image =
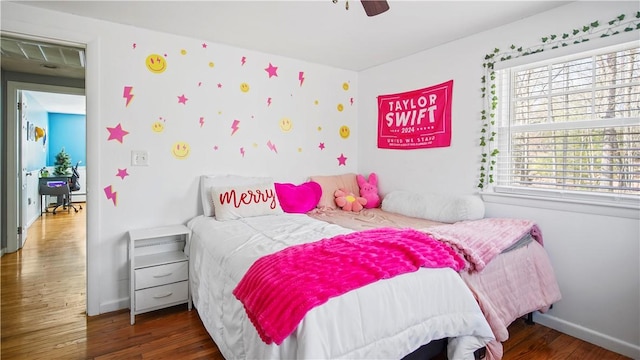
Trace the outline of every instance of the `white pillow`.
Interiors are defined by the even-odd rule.
[[[431,193],[425,193],[421,194],[412,192],[399,190],[391,192],[384,197],[381,207],[383,210],[400,214],[407,216],[421,218],[439,222],[452,223],[465,220],[476,220],[484,217],[485,209],[484,203],[480,197],[473,195],[447,195]]]
[[[215,214],[216,220],[222,221],[257,216],[283,213],[278,200],[273,181],[256,184],[223,186],[213,187],[211,191],[215,210]]]
[[[241,185],[258,184],[270,181],[273,179],[266,177],[251,177],[235,175],[202,175],[200,181],[200,189],[201,201],[204,215],[210,217],[215,215],[215,211],[211,194],[211,189],[215,187],[235,185]]]

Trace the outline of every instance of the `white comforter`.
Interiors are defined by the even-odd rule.
[[[456,272],[450,269],[424,269],[377,282],[332,299],[308,312],[295,331],[280,345],[264,343],[249,320],[241,303],[232,295],[232,291],[253,262],[262,256],[295,244],[310,242],[353,231],[299,214],[284,214],[253,217],[227,221],[218,221],[211,217],[198,216],[187,224],[193,231],[189,251],[190,257],[190,285],[193,301],[205,326],[226,359],[399,359],[432,340],[450,338],[448,352],[449,359],[473,359],[473,352],[493,339],[492,332],[471,292]]]

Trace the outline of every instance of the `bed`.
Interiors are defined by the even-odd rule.
[[[524,236],[497,256],[480,271],[461,271],[460,276],[473,293],[479,304],[485,317],[490,325],[495,339],[487,344],[487,360],[502,359],[502,343],[510,337],[507,328],[514,320],[535,311],[547,312],[550,306],[560,300],[561,296],[549,258],[542,245],[530,236]],[[429,228],[435,228],[443,223],[408,216],[379,209],[365,209],[358,213],[329,209],[319,209],[308,213],[312,217],[330,223],[337,224],[356,230],[362,230],[384,226],[417,228],[429,233]]]
[[[226,359],[290,359],[295,358],[318,359],[399,359],[433,340],[451,338],[449,345],[450,359],[474,359],[473,353],[493,339],[492,332],[470,291],[456,272],[450,269],[423,269],[371,284],[334,298],[308,312],[294,332],[279,345],[263,342],[240,302],[231,293],[251,265],[262,255],[272,253],[295,244],[307,243],[352,231],[340,226],[313,219],[307,215],[286,213],[220,221],[212,217],[199,216],[187,224],[192,230],[190,249],[190,277],[193,302],[204,324]]]
[[[225,358],[271,359],[280,358],[377,358],[390,359],[411,358],[427,346],[446,340],[449,359],[475,359],[478,349],[488,348],[488,359],[500,359],[502,342],[509,336],[506,328],[514,316],[537,310],[543,310],[560,298],[556,286],[541,283],[526,297],[519,294],[523,287],[519,281],[503,284],[506,274],[511,272],[519,280],[532,281],[532,273],[521,268],[541,267],[540,277],[554,278],[552,272],[544,274],[550,267],[543,249],[537,242],[525,237],[487,264],[477,263],[484,268],[482,272],[456,271],[450,268],[423,268],[369,284],[332,298],[320,305],[309,310],[292,332],[278,344],[265,342],[259,327],[246,313],[251,313],[233,293],[257,260],[296,246],[361,232],[374,228],[410,228],[425,232],[444,224],[395,213],[384,209],[371,209],[349,214],[322,206],[312,212],[298,213],[283,212],[288,199],[276,196],[272,179],[229,176],[202,176],[201,192],[204,215],[197,216],[187,224],[192,231],[191,242],[187,251],[190,257],[190,288],[194,304],[205,326]],[[512,300],[496,298],[494,292],[507,291]],[[319,198],[327,195],[326,182],[316,179],[322,184]],[[517,266],[519,261],[526,261],[527,266]],[[214,198],[226,204],[216,204]],[[315,198],[311,203],[321,205]],[[305,196],[296,196],[296,201]]]

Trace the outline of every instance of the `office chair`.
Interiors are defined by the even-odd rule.
[[[80,176],[78,172],[78,168],[79,164],[82,161],[78,161],[74,167],[72,169],[72,174],[69,181],[69,189],[68,206],[72,208],[73,208],[76,213],[79,211],[76,207],[72,202],[72,193],[76,191],[80,190],[81,187],[78,181],[78,180]],[[82,205],[78,204],[79,209],[82,209]]]

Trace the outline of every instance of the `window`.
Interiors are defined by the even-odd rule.
[[[534,64],[498,70],[496,76],[499,104],[496,123],[499,154],[497,158],[495,192],[505,191],[518,193],[581,198],[637,201],[640,196],[640,50],[635,43],[585,54],[579,54]]]

